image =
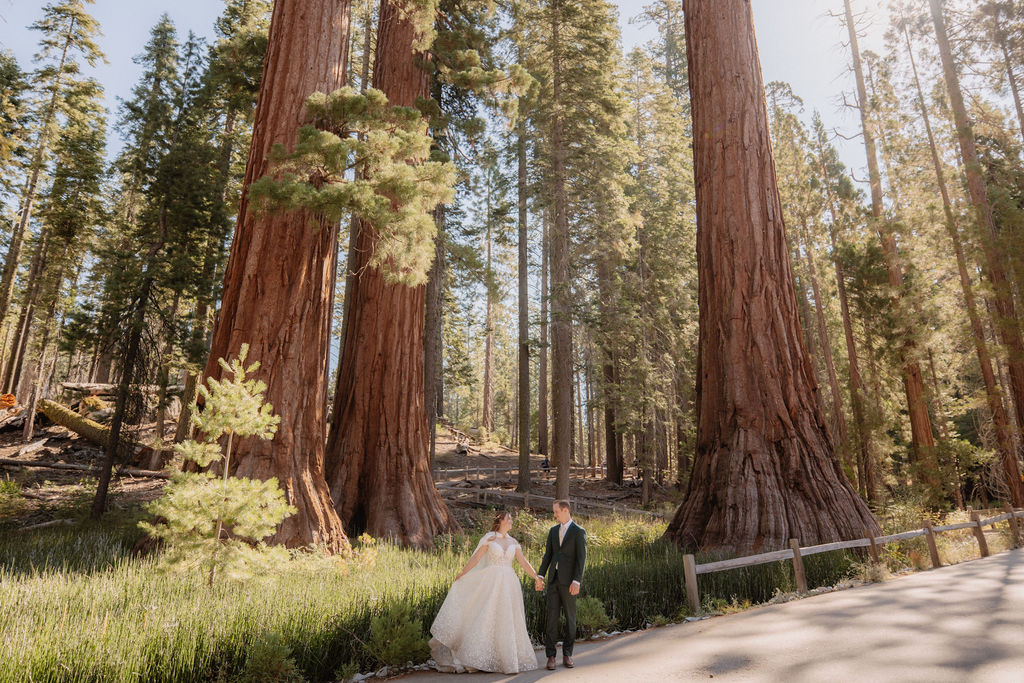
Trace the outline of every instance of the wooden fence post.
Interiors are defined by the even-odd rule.
[[[1010,504],[1006,504],[1004,507],[1005,512],[1010,515],[1008,522],[1012,538],[1013,548],[1021,547],[1020,532],[1013,508]]]
[[[793,553],[793,559],[792,559],[795,577],[798,592],[803,594],[808,592],[805,571],[800,550],[799,539],[790,539],[789,543]]]
[[[685,585],[688,603],[693,614],[696,615],[700,613],[700,603],[699,592],[697,582],[696,565],[694,557],[691,553],[683,556]]]
[[[975,524],[973,530],[978,543],[981,557],[986,557],[990,555],[989,551],[981,522],[979,513],[975,511],[971,513],[971,519]]]
[[[932,525],[930,521],[924,521],[924,528],[931,558],[933,568],[938,568],[942,566],[941,560],[939,556],[935,539],[935,536]]]
[[[1019,528],[1017,528],[1017,517],[1014,516],[1014,508],[1008,503],[1001,508],[1011,517],[1007,521],[1010,525],[1010,536],[1013,538],[1014,548],[1021,548],[1021,533]]]
[[[880,559],[878,544],[874,535],[870,529],[865,529],[865,536],[870,541],[869,552],[872,562],[879,563]]]

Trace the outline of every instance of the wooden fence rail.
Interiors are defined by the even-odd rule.
[[[866,531],[867,537],[806,547],[800,547],[798,538],[789,540],[791,548],[748,556],[698,564],[692,554],[684,555],[684,579],[688,603],[694,613],[700,612],[700,598],[697,576],[699,575],[786,560],[792,560],[798,592],[807,593],[806,579],[803,568],[803,558],[809,555],[839,550],[867,547],[873,561],[878,562],[878,545],[923,536],[927,537],[931,559],[933,567],[942,567],[935,542],[935,533],[967,529],[972,529],[978,543],[980,555],[984,558],[990,554],[984,534],[984,527],[1011,520],[1009,524],[1014,548],[1021,547],[1022,534],[1019,525],[1024,524],[1024,509],[1012,509],[1006,505],[1005,512],[983,520],[976,511],[971,513],[972,521],[935,527],[926,521],[922,528],[876,538]]]
[[[448,468],[434,469],[433,474],[435,481],[442,479],[449,479],[461,474],[467,480],[471,478],[478,481],[489,476],[493,479],[497,479],[499,474],[505,474],[507,480],[513,480],[513,474],[518,475],[519,466],[481,466],[454,468]],[[582,472],[584,477],[598,477],[603,476],[602,468],[592,468],[588,466],[570,466],[570,474]],[[556,468],[531,467],[529,471],[543,479],[550,479],[556,476]]]

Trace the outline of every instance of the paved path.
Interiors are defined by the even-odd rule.
[[[665,627],[595,642],[577,644],[574,670],[559,668],[554,672],[542,670],[516,675],[415,673],[401,679],[407,682],[483,683],[492,681],[561,683],[594,681],[602,683],[709,680],[744,681],[947,681],[1024,682],[1024,550],[1015,550],[978,560],[892,579],[887,582],[844,590],[702,621]],[[541,650],[538,661],[545,661]]]

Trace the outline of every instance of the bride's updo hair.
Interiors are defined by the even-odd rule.
[[[500,527],[502,521],[507,517],[511,518],[511,513],[507,510],[499,510],[496,514],[493,520],[491,528],[491,532],[497,532]]]

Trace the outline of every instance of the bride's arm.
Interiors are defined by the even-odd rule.
[[[481,543],[461,572],[456,576],[455,581],[457,581],[474,568],[488,548],[486,543]]]
[[[517,544],[515,556],[517,560],[529,576],[536,580],[540,578],[538,574],[534,569],[525,556],[522,551],[522,547]]]

